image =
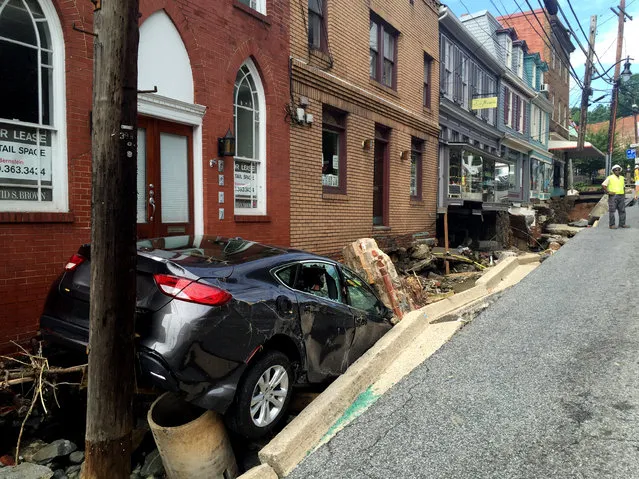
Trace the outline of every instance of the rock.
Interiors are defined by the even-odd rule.
[[[443,278],[442,276],[435,273],[431,271],[431,272],[428,273],[428,279],[435,280],[442,280]]]
[[[419,272],[428,266],[433,262],[434,258],[434,257],[431,256],[430,258],[424,259],[420,261],[410,264],[406,271],[409,272]]]
[[[81,470],[81,465],[79,464],[73,464],[75,465],[68,466],[65,471],[67,475],[71,475]]]
[[[0,479],[50,479],[54,474],[52,470],[47,467],[27,462],[23,462],[17,466],[5,467],[0,470]]]
[[[490,240],[482,240],[478,242],[478,251],[484,251],[482,252],[493,251],[498,250],[502,248],[502,247],[499,242]]]
[[[555,241],[551,241],[548,246],[548,249],[555,251],[559,250],[561,248],[561,244],[560,243]]]
[[[68,477],[63,469],[57,469],[54,473],[52,477],[52,479],[68,479]]]
[[[73,443],[65,439],[59,439],[40,449],[33,457],[33,461],[37,463],[46,463],[57,457],[66,456],[75,451],[78,447]]]
[[[580,219],[580,220],[569,223],[569,226],[577,227],[584,228],[582,227],[586,227],[589,225],[589,221],[585,219]]]
[[[147,455],[145,459],[144,465],[140,471],[140,476],[145,477],[152,475],[156,476],[159,475],[164,474],[164,467],[158,450],[155,449]]]
[[[20,448],[20,459],[24,462],[36,462],[32,459],[36,453],[45,446],[48,444],[40,439],[36,439]]]
[[[69,455],[69,459],[71,463],[78,464],[82,463],[84,460],[85,455],[83,451],[74,451]]]
[[[432,258],[431,249],[428,245],[424,244],[417,244],[412,250],[411,255],[410,255],[412,259],[421,260]]]

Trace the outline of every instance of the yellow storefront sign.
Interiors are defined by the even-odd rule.
[[[472,99],[471,107],[473,110],[477,110],[491,108],[497,108],[497,96],[493,97],[479,98]]]

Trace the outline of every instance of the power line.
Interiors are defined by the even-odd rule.
[[[571,3],[570,0],[567,0],[567,3],[574,17],[577,22],[578,26],[586,40],[589,49],[591,48],[599,65],[602,67],[602,71],[606,71],[595,49],[595,45],[591,45],[589,38],[586,34],[581,24]],[[561,7],[558,8],[561,10]],[[563,16],[563,10],[562,13]]]
[[[530,0],[525,0],[527,5],[530,9],[530,12],[536,20],[540,27],[543,34],[548,39],[547,43],[529,19],[527,14],[523,10],[517,0],[514,1],[517,7],[531,27],[549,49],[555,53],[559,53],[556,47],[552,44],[552,40],[544,28],[541,22],[534,11],[529,1]],[[567,67],[569,73],[578,85],[583,89],[583,85],[572,65],[568,62],[564,62],[559,54],[559,61],[566,69]]]

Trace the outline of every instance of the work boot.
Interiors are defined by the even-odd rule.
[[[623,224],[625,225],[620,225],[620,228],[630,228],[630,226],[628,225]]]
[[[609,229],[617,229],[617,226],[615,225],[611,225],[613,226],[609,226]]]

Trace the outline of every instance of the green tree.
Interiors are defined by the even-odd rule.
[[[587,120],[589,124],[597,123],[611,120],[610,119],[610,107],[607,105],[597,104],[595,108],[591,110],[589,110]]]
[[[636,103],[639,98],[639,74],[635,74],[626,82],[621,82],[619,90],[617,114],[617,118],[629,116],[633,115],[632,104]]]
[[[575,167],[579,169],[583,174],[589,175],[593,179],[595,178],[598,170],[605,167],[605,160],[602,158],[584,158],[574,160]],[[585,139],[606,155],[608,148],[608,133],[606,128],[596,132],[588,132]],[[628,166],[632,167],[634,162],[631,160],[627,160],[624,147],[616,138],[615,141],[611,164],[618,164],[622,166],[625,171]]]

